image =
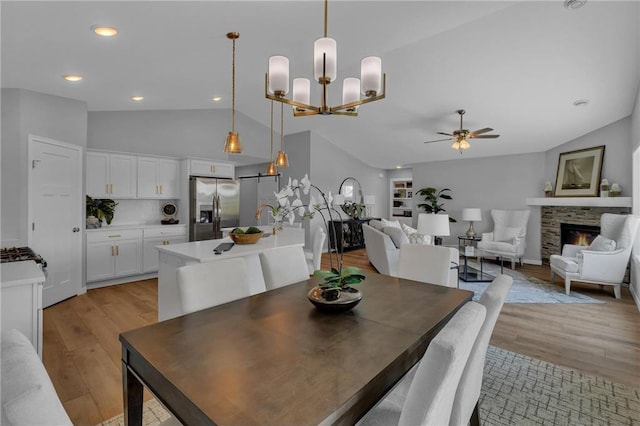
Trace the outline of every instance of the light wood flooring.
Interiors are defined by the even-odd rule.
[[[152,279],[143,281],[91,290],[87,294],[69,299],[44,310],[44,364],[68,413],[76,425],[95,425],[122,412],[122,395],[119,333],[157,322],[157,281]],[[557,364],[581,370],[612,381],[640,387],[640,315],[627,289],[623,289],[621,301],[614,299],[611,291],[602,291],[596,286],[577,286],[577,290],[606,302],[602,304],[504,304],[490,344],[509,350]],[[345,264],[360,267],[368,273],[375,273],[363,249],[345,253]],[[549,267],[525,265],[516,268],[532,276],[549,281]],[[326,254],[323,258],[323,269],[329,266]],[[562,288],[562,282],[555,284]]]

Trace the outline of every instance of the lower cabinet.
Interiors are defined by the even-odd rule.
[[[87,233],[86,256],[86,264],[87,282],[92,282],[142,273],[142,230],[136,229],[132,230],[110,231],[95,231]]]
[[[143,272],[146,273],[158,271],[159,263],[159,254],[156,248],[157,246],[183,243],[187,242],[187,232],[186,227],[180,226],[168,225],[170,228],[166,226],[161,228],[150,228],[144,229],[143,258]]]

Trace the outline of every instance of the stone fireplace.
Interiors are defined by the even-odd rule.
[[[601,207],[567,206],[541,205],[541,260],[547,265],[551,254],[560,254],[562,245],[562,224],[578,225],[576,227],[590,228],[589,232],[595,237],[599,232],[600,218],[603,213],[625,214],[629,214],[631,209],[627,207]],[[584,242],[589,241],[585,245],[588,245],[591,241],[587,238]]]

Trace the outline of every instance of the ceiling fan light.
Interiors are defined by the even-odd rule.
[[[323,76],[327,83],[329,83],[335,79],[337,75],[337,45],[335,39],[324,37],[316,40],[314,44],[314,77],[318,82],[322,82]]]
[[[308,105],[310,104],[310,80],[305,78],[295,78],[293,81],[292,97],[293,101],[301,103]],[[296,109],[295,105],[293,108]]]
[[[269,58],[268,73],[269,91],[277,96],[285,96],[289,91],[289,60],[284,56],[273,56]]]
[[[361,100],[360,99],[360,79],[351,77],[344,79],[343,84],[343,90],[342,105]],[[348,109],[355,112],[358,107],[353,107]]]
[[[462,139],[459,144],[459,148],[462,150],[468,149],[470,146],[470,144],[464,139]]]
[[[368,97],[376,96],[381,90],[382,73],[381,68],[381,59],[378,57],[371,56],[362,59],[361,64],[361,88],[362,94]]]
[[[276,163],[277,167],[284,168],[288,167],[289,165],[288,157],[287,153],[283,150],[282,150],[280,151],[279,151],[276,159]]]
[[[451,147],[456,150],[460,149],[460,142],[456,141],[452,144],[452,146]]]
[[[241,154],[243,149],[239,136],[237,132],[229,132],[228,136],[227,136],[224,148],[224,153]]]

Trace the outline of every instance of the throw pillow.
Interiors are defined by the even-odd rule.
[[[614,240],[606,238],[599,234],[591,243],[587,250],[594,251],[612,251],[616,249],[616,243]]]
[[[369,226],[370,226],[377,230],[382,232],[384,225],[380,220],[373,219],[368,222]]]
[[[499,242],[512,242],[516,237],[520,236],[521,228],[519,227],[499,227],[494,230],[494,241]]]
[[[388,226],[383,228],[383,233],[388,234],[397,249],[403,244],[409,243],[409,239],[401,229],[394,227]]]
[[[422,234],[421,234],[417,232],[413,233],[408,237],[411,244],[417,244],[430,245],[431,243],[431,237],[430,235]]]
[[[412,234],[417,233],[417,229],[411,227],[403,223],[402,225],[401,223],[401,228],[407,236],[408,237]]]
[[[383,218],[381,220],[385,228],[386,227],[394,227],[400,229],[401,229],[401,227],[399,221],[395,220],[396,221],[390,221]]]

